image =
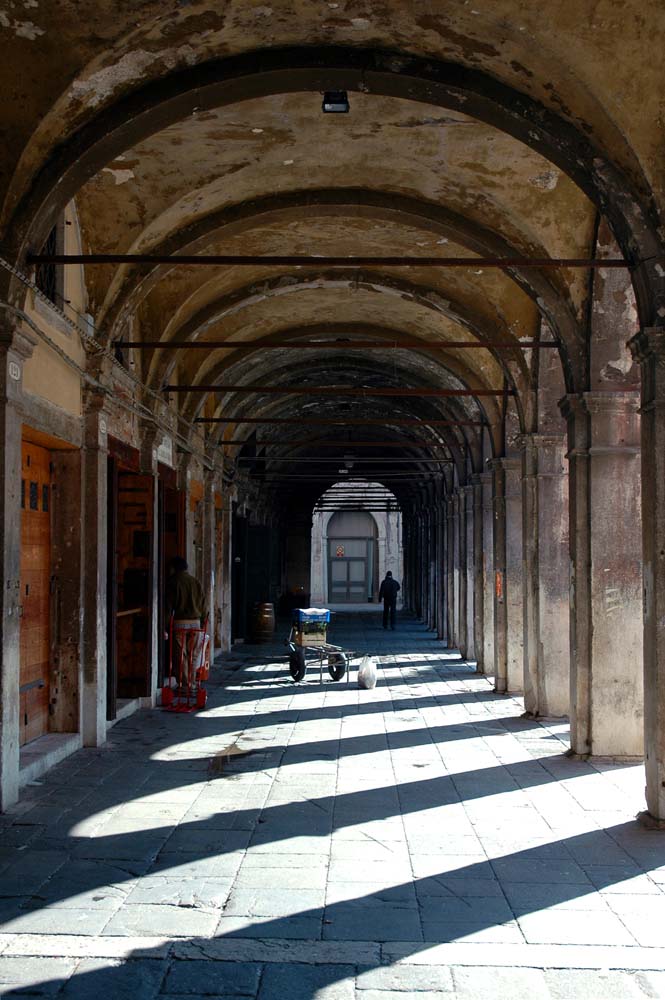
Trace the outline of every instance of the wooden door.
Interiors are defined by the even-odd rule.
[[[158,685],[162,684],[164,676],[167,672],[169,642],[163,638],[169,627],[165,614],[165,594],[171,560],[177,556],[184,556],[185,546],[185,497],[184,493],[168,486],[161,480],[159,485],[158,574],[160,585],[158,600],[158,626],[160,658],[159,664]]]
[[[51,474],[50,453],[45,449],[25,441],[22,446],[20,608],[21,619],[20,638],[20,746],[48,732],[48,714],[50,682],[50,614],[51,592]]]
[[[117,697],[123,699],[146,696],[150,693],[152,596],[153,478],[119,470],[117,478],[117,516],[115,530],[115,563],[117,598],[116,623]]]

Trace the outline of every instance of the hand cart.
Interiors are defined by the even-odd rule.
[[[166,711],[177,712],[192,712],[205,707],[207,700],[207,691],[204,685],[209,676],[210,662],[210,641],[207,618],[203,627],[176,624],[172,615],[169,624],[169,669],[167,677],[162,688],[162,706]]]
[[[318,655],[319,665],[320,683],[323,683],[323,663],[326,658],[328,672],[333,680],[338,681],[343,679],[345,674],[349,683],[349,654],[341,647],[327,642],[327,630],[330,620],[330,611],[326,609],[298,609],[293,609],[292,627],[286,643],[289,649],[289,670],[294,681],[299,682],[304,679],[307,667],[306,652]]]

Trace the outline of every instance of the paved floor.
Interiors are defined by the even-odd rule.
[[[397,632],[383,632],[374,614],[339,618],[335,638],[355,651],[373,650],[380,658],[380,682],[373,692],[329,681],[320,686],[315,670],[297,687],[287,675],[283,647],[240,647],[216,673],[207,710],[193,717],[146,711],[116,726],[102,750],[82,750],[30,787],[10,815],[0,817],[0,994],[107,998],[246,997],[262,1000],[441,1000],[445,998],[625,998],[665,997],[665,834],[643,831],[632,819],[642,807],[643,769],[579,762],[564,757],[566,725],[543,725],[521,718],[519,701],[494,695],[488,682],[414,623],[402,618]]]

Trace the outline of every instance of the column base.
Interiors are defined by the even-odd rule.
[[[570,759],[591,762],[624,764],[628,765],[632,764],[641,763],[645,758],[641,755],[611,755],[587,753],[578,753],[571,748],[565,752],[564,756]]]
[[[529,719],[533,721],[559,723],[568,721],[569,717],[566,715],[561,715],[559,716],[546,713],[526,711],[521,714],[520,718]]]

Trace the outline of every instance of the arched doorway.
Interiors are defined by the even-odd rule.
[[[368,511],[339,511],[333,515],[328,525],[327,556],[328,598],[331,603],[364,603],[373,599],[378,570],[377,524],[374,518]]]

